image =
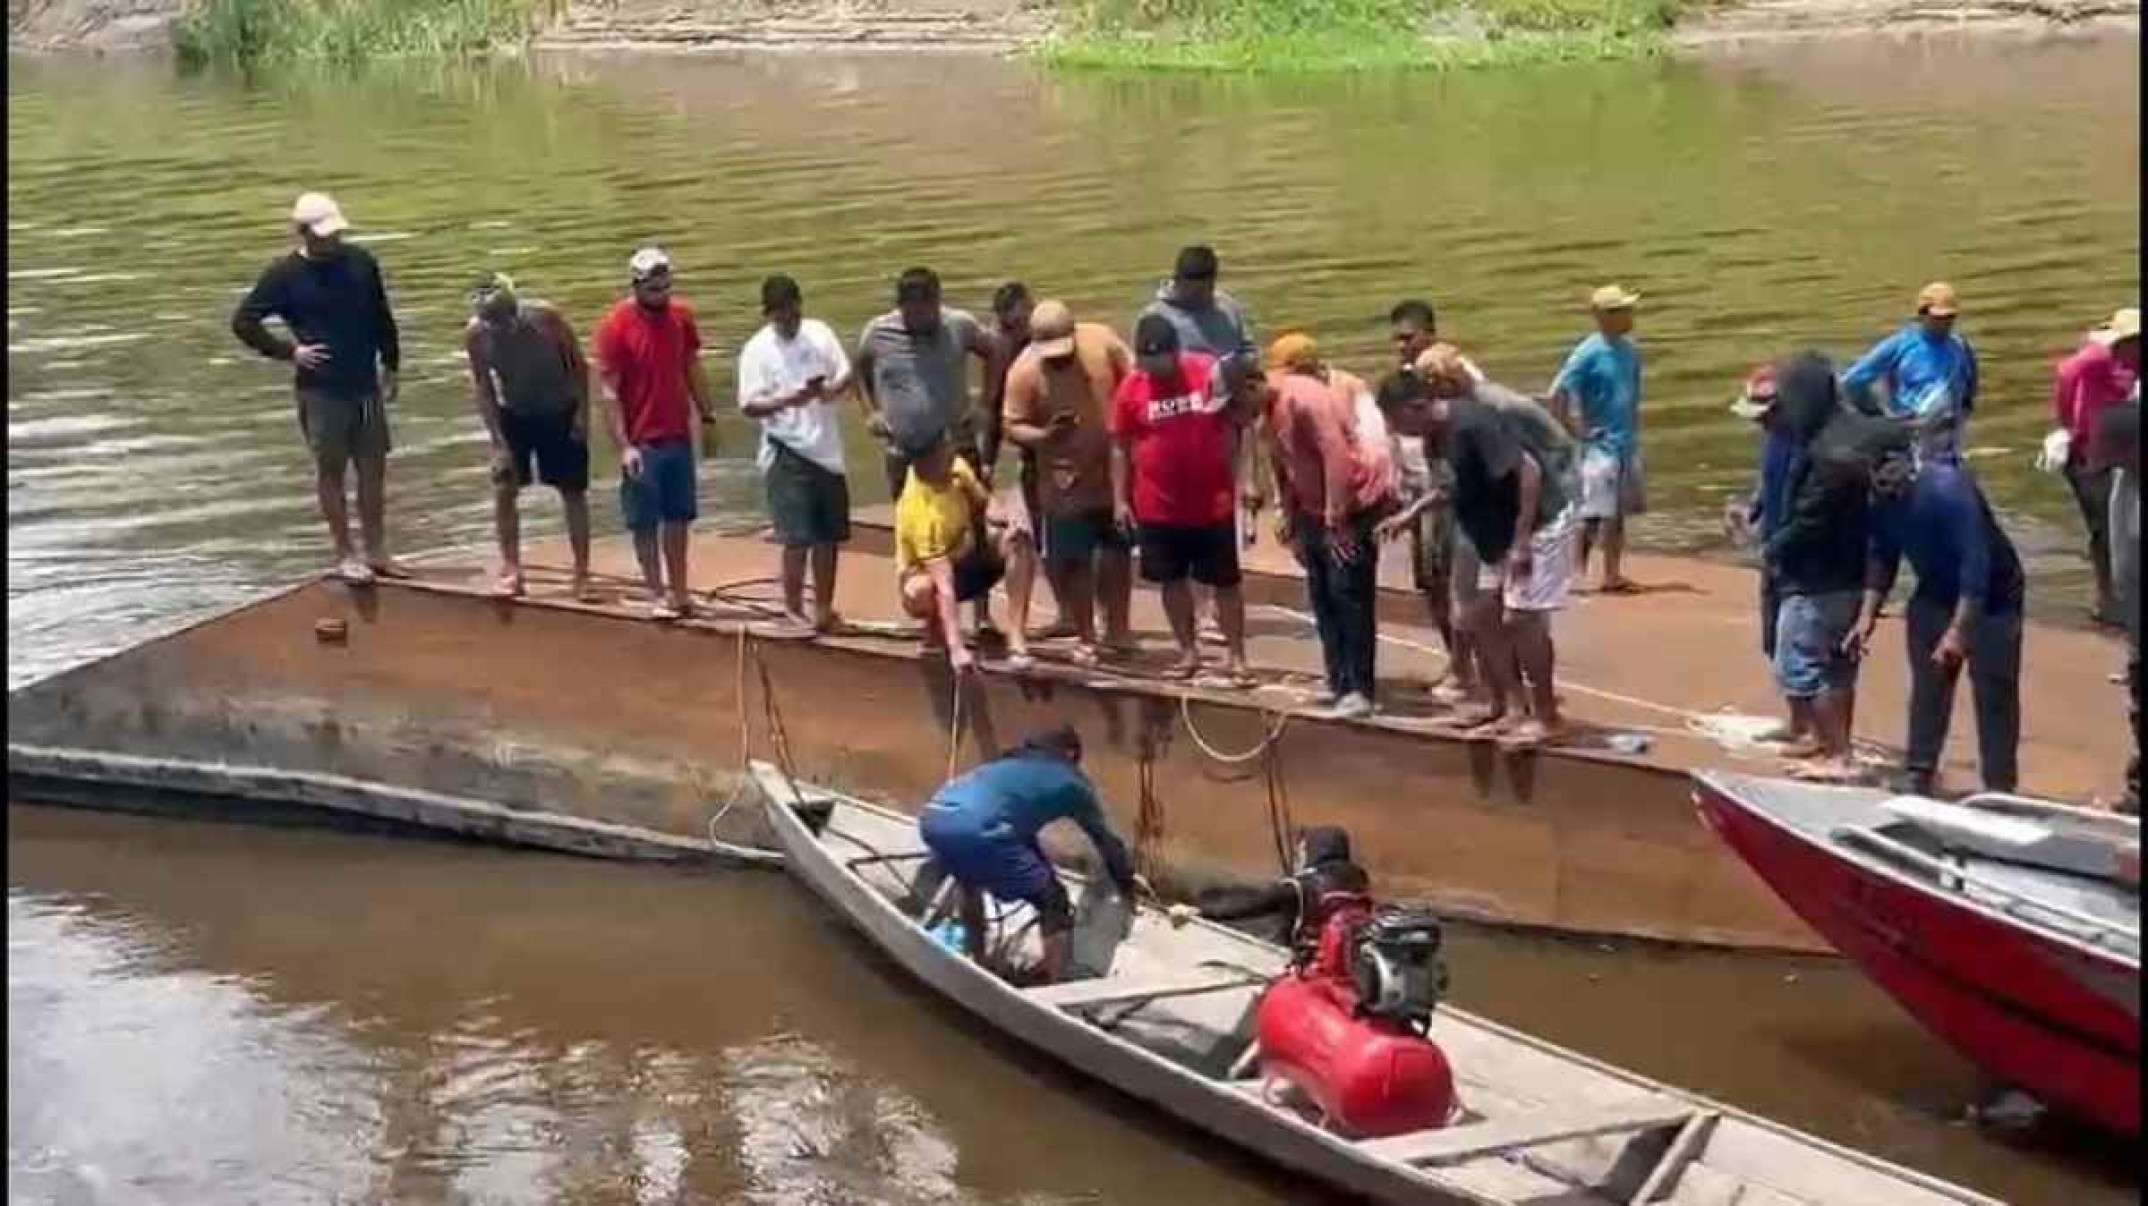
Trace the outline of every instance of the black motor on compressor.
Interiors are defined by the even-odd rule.
[[[1381,907],[1357,929],[1351,949],[1350,970],[1359,1014],[1392,1020],[1421,1034],[1427,1031],[1433,1013],[1448,986],[1447,970],[1441,957],[1442,931],[1437,915],[1423,908],[1391,905]]]

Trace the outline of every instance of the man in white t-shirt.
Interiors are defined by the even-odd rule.
[[[849,497],[836,400],[850,387],[851,367],[838,339],[825,323],[802,317],[802,291],[791,277],[775,274],[761,286],[762,311],[767,322],[742,348],[738,369],[739,408],[762,426],[757,463],[764,477],[771,520],[781,552],[781,578],[786,614],[797,624],[825,634],[835,627],[834,595],[838,546],[849,539]],[[810,618],[804,610],[804,580],[810,560],[815,606]]]

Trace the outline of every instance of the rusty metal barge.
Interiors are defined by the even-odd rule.
[[[1696,817],[1687,776],[1696,768],[1768,772],[1773,761],[1724,738],[1723,714],[1768,715],[1775,708],[1755,640],[1751,572],[1695,559],[1632,557],[1642,596],[1580,597],[1558,622],[1561,687],[1576,731],[1560,748],[1518,753],[1460,736],[1420,688],[1443,664],[1417,598],[1382,568],[1383,711],[1364,721],[1331,720],[1302,705],[1320,658],[1294,565],[1267,545],[1249,552],[1247,587],[1256,690],[1163,681],[1167,638],[1154,595],[1137,591],[1134,615],[1145,653],[1126,668],[1080,669],[1041,644],[1039,666],[1018,676],[993,659],[960,689],[896,615],[885,516],[864,518],[842,564],[838,605],[852,624],[841,636],[789,639],[768,622],[773,548],[756,534],[698,533],[692,557],[696,586],[716,593],[696,619],[663,625],[641,618],[627,542],[598,541],[599,603],[571,599],[563,546],[532,549],[529,594],[513,602],[489,596],[483,556],[421,558],[417,577],[361,589],[309,580],[9,694],[10,796],[97,807],[356,823],[631,858],[737,860],[768,844],[744,784],[748,758],[782,758],[802,777],[912,811],[954,765],[968,765],[1038,725],[1071,720],[1084,734],[1091,774],[1161,885],[1186,890],[1274,874],[1280,823],[1348,826],[1386,895],[1421,899],[1456,917],[1578,933],[1796,951],[1827,949]],[[2024,662],[2024,789],[2063,799],[2115,793],[2125,754],[2114,646],[2100,635],[2034,626]],[[1863,735],[1898,742],[1906,688],[1899,641],[1883,634],[1859,707]],[[1974,729],[1963,702],[1947,769],[1959,777]]]

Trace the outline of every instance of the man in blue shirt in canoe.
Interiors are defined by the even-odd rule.
[[[1070,820],[1081,828],[1095,847],[1121,897],[1131,902],[1141,884],[1126,846],[1110,827],[1093,786],[1078,767],[1083,750],[1078,733],[1069,725],[1031,736],[1008,753],[943,784],[919,817],[919,833],[937,863],[958,881],[967,950],[973,960],[983,961],[986,932],[983,893],[1005,902],[1026,901],[1036,910],[1042,947],[1039,982],[1055,982],[1063,976],[1071,948],[1072,908],[1059,876],[1037,843],[1038,831],[1055,820]]]
[[[1978,365],[1972,346],[1954,330],[1960,308],[1954,288],[1942,281],[1926,285],[1917,296],[1917,318],[1877,344],[1842,375],[1843,393],[1853,401],[1865,397],[1875,384],[1885,384],[1886,392],[1878,412],[1905,423],[1912,430],[1920,458],[1958,458],[1962,435],[1978,389]]]
[[[1873,475],[1875,507],[1863,609],[1850,640],[1860,648],[1870,637],[1901,560],[1907,557],[1918,579],[1904,615],[1908,663],[1912,681],[1906,764],[1910,792],[1931,795],[1951,715],[1956,683],[1965,664],[1973,686],[1982,781],[1987,791],[2012,791],[2016,786],[2020,712],[2019,684],[2025,591],[2021,561],[1967,468],[1957,461],[1927,461],[1919,468],[1909,456],[1883,456]]]
[[[1583,521],[1577,577],[1584,576],[1591,551],[1601,533],[1604,558],[1600,590],[1605,593],[1633,593],[1638,586],[1621,574],[1625,517],[1646,511],[1638,437],[1641,372],[1640,352],[1630,338],[1639,297],[1614,284],[1594,290],[1589,304],[1598,330],[1579,342],[1552,381],[1553,410],[1582,444],[1578,513]]]

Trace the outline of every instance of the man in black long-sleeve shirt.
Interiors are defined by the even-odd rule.
[[[385,463],[390,444],[385,405],[396,398],[400,353],[398,334],[377,262],[369,252],[342,240],[347,223],[335,202],[323,193],[300,196],[291,217],[301,245],[269,265],[233,314],[233,334],[266,357],[294,362],[298,421],[315,460],[317,493],[342,577],[354,583],[370,582],[375,576],[404,576],[389,556],[384,531]],[[346,463],[355,466],[363,553],[354,549],[350,536],[344,482]],[[267,330],[264,319],[278,317],[290,332],[289,339]]]
[[[1834,367],[1825,357],[1808,351],[1786,359],[1776,368],[1778,403],[1795,448],[1787,476],[1788,511],[1762,546],[1767,570],[1781,593],[1773,663],[1778,687],[1788,701],[1797,727],[1815,734],[1814,762],[1795,771],[1799,777],[1839,780],[1854,777],[1850,744],[1857,667],[1852,636],[1861,607],[1870,529],[1869,466],[1874,435],[1870,423],[1841,407]]]

